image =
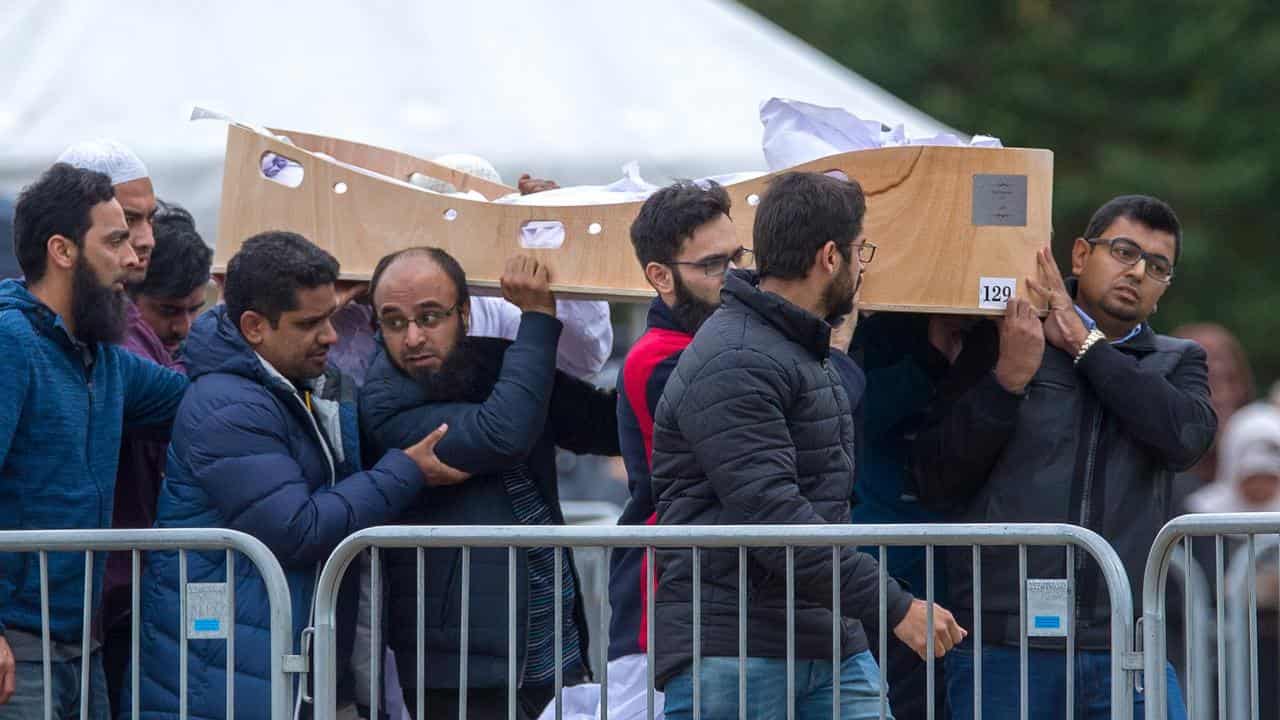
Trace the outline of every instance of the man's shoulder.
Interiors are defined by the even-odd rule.
[[[677,356],[685,350],[693,340],[693,336],[678,331],[659,328],[649,328],[636,342],[628,352],[623,362],[623,374],[627,377],[650,374],[656,366]]]
[[[180,413],[204,416],[215,413],[231,416],[238,414],[249,416],[262,409],[278,407],[279,403],[274,392],[263,384],[238,374],[226,372],[212,372],[203,374],[191,381]]]
[[[22,340],[35,338],[36,334],[35,329],[24,311],[17,308],[0,309],[0,337],[10,338]]]
[[[1201,345],[1193,340],[1169,335],[1159,334],[1152,332],[1152,344],[1157,352],[1181,355],[1197,355],[1204,356],[1205,352]]]
[[[751,315],[725,308],[707,320],[681,357],[680,366],[763,368],[779,371],[785,367],[784,360],[791,350],[800,348],[774,328]]]
[[[774,387],[778,393],[784,394],[795,384],[795,364],[788,362],[785,353],[779,355],[772,343],[762,341],[758,333],[746,332],[731,323],[712,325],[709,320],[679,358],[667,387],[663,394],[663,400],[682,401],[691,388],[699,398],[698,402],[714,402],[717,396],[767,390]]]

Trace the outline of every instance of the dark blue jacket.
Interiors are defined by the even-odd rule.
[[[187,384],[186,378],[111,344],[85,348],[68,333],[60,317],[34,297],[22,281],[0,280],[0,530],[75,528],[94,529],[110,527],[122,426],[153,426],[159,435],[166,434]],[[41,631],[39,564],[35,553],[0,554],[0,632],[7,627],[38,635]],[[78,644],[81,640],[84,556],[64,553],[48,556],[50,631],[54,641]],[[94,606],[100,602],[103,556],[94,566]]]
[[[444,422],[450,428],[435,450],[442,461],[473,476],[459,485],[429,488],[399,522],[417,525],[518,525],[504,482],[503,472],[523,463],[557,524],[562,524],[555,461],[556,446],[581,454],[617,455],[618,441],[614,395],[554,369],[561,322],[543,313],[524,313],[515,342],[489,338],[466,338],[472,360],[470,377],[448,398],[429,395],[421,385],[393,365],[381,345],[360,392],[360,419],[369,452],[410,445]],[[501,548],[472,550],[468,678],[470,687],[505,687],[507,675],[507,551]],[[425,552],[425,678],[429,688],[456,687],[459,679],[461,586],[460,553],[449,548]],[[416,686],[417,611],[416,554],[412,550],[386,552],[390,626],[401,630],[390,634],[402,686]],[[528,572],[523,550],[517,557],[517,637],[526,637],[528,605]],[[587,631],[580,593],[572,611],[578,623],[583,659],[587,658]],[[518,643],[518,665],[524,666],[524,643]]]
[[[193,384],[176,417],[158,509],[157,527],[224,527],[251,534],[272,549],[286,573],[291,591],[294,644],[309,621],[318,567],[340,541],[357,530],[389,522],[407,508],[424,486],[421,470],[404,452],[391,451],[369,471],[360,472],[353,396],[335,373],[326,374],[312,403],[338,402],[342,442],[331,443],[291,384],[267,369],[226,315],[225,306],[218,306],[199,317],[186,343],[186,359]],[[176,553],[149,553],[144,581],[141,696],[144,718],[172,717],[178,715],[178,561]],[[242,557],[236,564],[236,717],[265,718],[269,710],[269,611],[264,584],[252,565]],[[189,646],[189,708],[192,719],[225,717],[225,640],[191,640]],[[224,553],[188,553],[188,583],[225,582]]]

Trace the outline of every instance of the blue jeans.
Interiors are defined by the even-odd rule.
[[[1020,699],[1019,648],[983,643],[982,715],[989,720],[1016,720],[1019,716]],[[1061,720],[1066,715],[1066,655],[1064,651],[1028,649],[1028,696],[1029,717]],[[1074,673],[1074,714],[1080,718],[1107,720],[1111,717],[1110,651],[1076,651]],[[946,679],[951,720],[973,720],[974,655],[972,641],[966,641],[946,655]],[[1168,720],[1188,720],[1177,677],[1171,665],[1166,668]],[[1142,720],[1145,707],[1145,695],[1134,692],[1134,720]]]
[[[840,668],[840,692],[841,718],[852,720],[880,718],[880,671],[871,653],[865,651],[844,659]],[[746,695],[749,717],[773,720],[787,717],[786,659],[746,658]],[[738,717],[739,661],[737,657],[709,657],[701,660],[701,717],[707,720],[734,720]],[[796,660],[794,669],[796,719],[801,720],[827,720],[832,717],[833,675],[831,661]],[[692,671],[690,667],[667,682],[664,691],[664,712],[667,720],[684,720],[693,716]],[[886,719],[893,719],[886,707]]]
[[[15,691],[7,703],[0,705],[0,720],[26,720],[43,717],[44,702],[43,683],[43,663],[37,662],[16,662]],[[51,663],[51,681],[52,717],[56,720],[75,720],[79,718],[81,681],[81,659]],[[101,652],[94,652],[90,657],[89,708],[88,717],[92,720],[110,720],[110,711]]]

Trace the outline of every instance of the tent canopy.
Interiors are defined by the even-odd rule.
[[[446,152],[470,152],[491,159],[510,184],[524,170],[568,184],[610,182],[628,160],[637,160],[647,180],[763,169],[759,102],[777,95],[838,107],[923,134],[948,131],[946,127],[863,79],[749,10],[725,0],[654,0],[644,3],[601,3],[582,0],[482,3],[438,3],[226,0],[216,3],[109,2],[105,0],[11,0],[0,19],[0,45],[12,61],[0,65],[0,193],[16,193],[73,141],[106,136],[129,144],[150,167],[160,197],[184,204],[195,213],[207,238],[213,240],[226,127],[216,121],[187,122],[192,104],[219,110],[246,122],[337,136],[429,157]]]

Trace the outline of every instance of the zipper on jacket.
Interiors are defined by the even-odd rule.
[[[1103,416],[1103,409],[1099,406],[1094,409],[1090,430],[1084,475],[1082,484],[1079,523],[1082,527],[1089,528],[1090,513],[1089,511],[1092,494],[1093,478],[1096,466],[1096,460]],[[1077,552],[1074,556],[1075,574],[1077,578],[1077,588],[1074,611],[1077,618],[1091,618],[1092,612],[1086,614],[1085,609],[1087,592],[1080,591],[1088,553]],[[1091,611],[1092,604],[1088,603]]]
[[[86,367],[86,383],[88,407],[86,414],[86,440],[85,444],[86,460],[86,468],[92,471],[92,446],[94,406],[95,402],[94,393],[94,385],[91,373],[93,369]],[[97,493],[98,505],[98,519],[100,527],[110,527],[110,518],[104,518],[103,495],[101,483],[95,477],[94,484]]]
[[[336,483],[336,467],[332,453],[315,417],[308,408],[306,403],[295,390],[293,396],[298,402],[304,413],[307,417],[328,463],[330,474],[328,486],[333,487]],[[308,625],[315,626],[316,595],[319,577],[322,571],[323,561],[317,561],[314,573]],[[302,694],[300,691],[294,711],[294,719],[298,720],[300,716],[302,703]],[[299,679],[301,683],[306,683],[309,679],[305,676]]]
[[[1100,409],[1095,411],[1092,421],[1082,489],[1079,522],[1081,526],[1089,528],[1089,511],[1099,438],[1099,434],[1102,422],[1102,413]]]
[[[311,411],[307,408],[306,403],[295,391],[293,395],[298,402],[304,413],[308,417],[312,429],[325,455],[330,471],[330,480],[328,484],[330,488],[336,484],[336,466],[332,452],[329,448],[328,442],[319,426],[317,421]]]

